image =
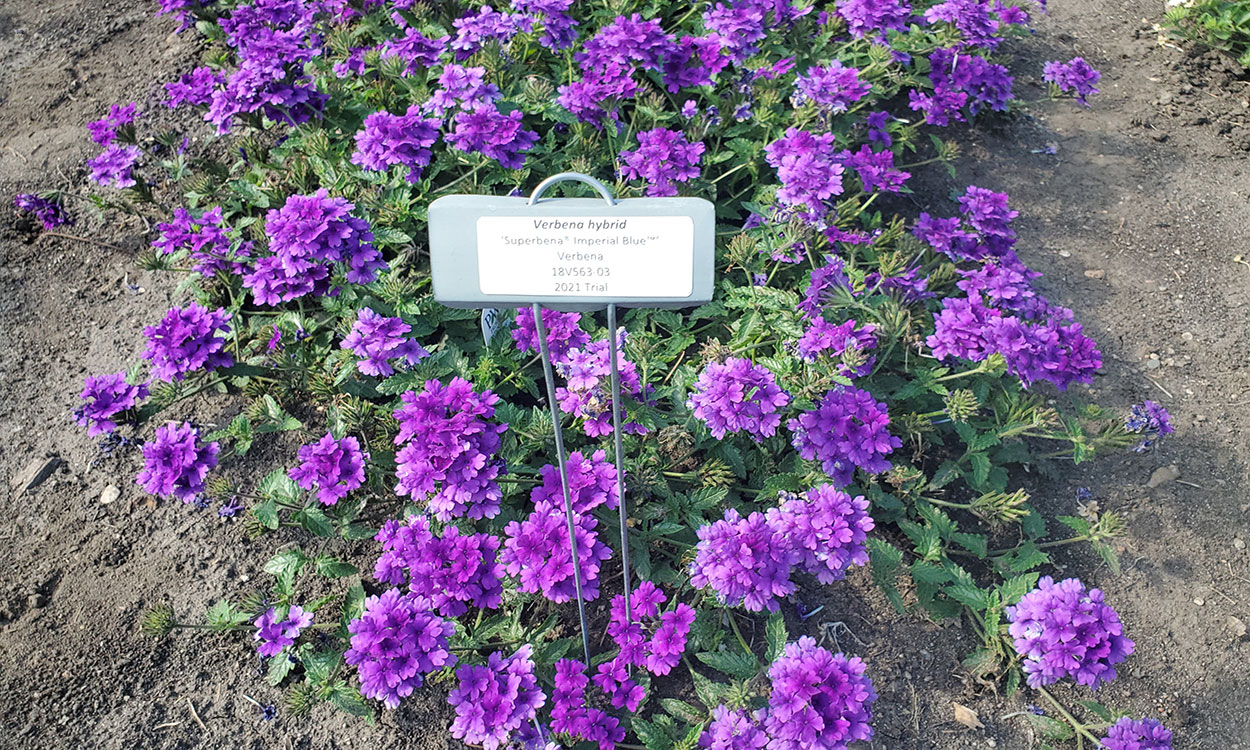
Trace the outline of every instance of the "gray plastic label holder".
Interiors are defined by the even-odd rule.
[[[714,205],[705,199],[682,197],[615,200],[602,182],[578,173],[561,173],[540,182],[530,197],[451,195],[435,200],[429,207],[429,234],[434,295],[437,302],[453,308],[503,308],[533,305],[566,312],[584,312],[602,309],[611,304],[624,307],[679,308],[707,303],[713,296],[715,229]],[[602,198],[540,199],[551,185],[574,180],[592,186]]]

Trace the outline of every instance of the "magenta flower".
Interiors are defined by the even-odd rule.
[[[699,739],[699,747],[708,750],[762,750],[768,745],[768,737],[760,725],[765,714],[763,710],[750,714],[744,709],[731,711],[722,703],[712,711],[712,720]]]
[[[770,508],[767,513],[768,522],[798,554],[797,565],[826,585],[842,578],[850,567],[866,565],[869,560],[866,547],[867,533],[876,526],[868,512],[869,502],[862,496],[853,497],[827,484],[822,484],[799,495],[784,493],[780,508]]]
[[[575,312],[565,313],[542,308],[542,321],[547,333],[548,350],[553,363],[564,362],[570,349],[580,349],[590,342],[590,334],[580,328],[581,315]],[[516,327],[510,332],[518,350],[524,353],[538,352],[539,345],[532,307],[517,308]]]
[[[555,687],[552,698],[551,728],[556,732],[569,733],[573,738],[598,743],[600,750],[612,750],[616,743],[625,741],[625,731],[618,720],[599,709],[589,707],[585,690],[590,682],[586,675],[586,664],[572,659],[562,659],[555,664]]]
[[[826,66],[812,66],[804,74],[796,77],[793,101],[797,107],[809,103],[828,114],[839,114],[847,111],[850,105],[861,99],[871,91],[871,85],[859,79],[859,69],[843,66],[840,61],[835,60]]]
[[[505,528],[504,548],[499,558],[507,573],[519,579],[518,590],[525,593],[540,593],[552,602],[565,603],[576,597],[573,563],[566,513],[562,505],[552,505],[542,501],[525,520],[509,522]],[[591,602],[599,596],[599,573],[602,562],[610,558],[613,552],[598,537],[596,519],[592,514],[574,514],[574,525],[583,598]]]
[[[410,593],[429,600],[440,614],[446,617],[460,617],[471,606],[486,609],[497,609],[500,605],[503,592],[503,566],[497,563],[496,557],[500,544],[498,537],[487,533],[466,534],[454,525],[445,526],[440,536],[433,533],[428,517],[409,516],[406,526],[388,519],[374,539],[382,543],[383,551],[375,565],[374,578],[398,587],[407,583]]]
[[[844,170],[834,150],[834,136],[830,133],[816,134],[790,127],[783,137],[767,146],[765,152],[767,162],[776,169],[782,185],[777,194],[779,201],[786,205],[805,209],[818,220],[828,213],[827,200],[843,193],[842,176]]]
[[[384,317],[369,308],[361,308],[351,330],[341,343],[341,348],[351,351],[359,357],[357,368],[362,374],[383,377],[393,375],[397,361],[412,367],[429,355],[429,352],[413,339],[405,336],[412,328],[397,317]]]
[[[889,417],[884,403],[876,401],[869,392],[852,387],[837,386],[822,397],[813,409],[788,422],[787,426],[793,434],[792,444],[804,459],[821,461],[825,472],[839,488],[851,483],[854,469],[858,467],[868,473],[873,474],[889,470],[890,464],[886,457],[896,448],[901,447],[901,439],[888,433]]]
[[[720,601],[732,606],[740,604],[750,611],[777,611],[779,600],[793,593],[795,587],[790,578],[791,570],[798,557],[788,541],[769,524],[763,513],[753,512],[746,518],[741,517],[736,509],[726,509],[723,519],[699,528],[695,560],[691,565],[691,585],[697,588],[711,587]]]
[[[606,460],[605,450],[597,450],[588,458],[578,451],[572,452],[566,462],[566,471],[572,507],[576,513],[584,514],[603,504],[607,509],[615,509],[619,502],[616,465]],[[533,488],[529,499],[536,505],[543,503],[560,508],[564,507],[562,483],[558,467],[548,463],[540,469],[542,484]]]
[[[141,356],[151,361],[153,378],[167,382],[183,380],[188,373],[204,369],[210,370],[233,365],[233,358],[224,351],[226,339],[217,334],[228,334],[231,330],[228,322],[231,316],[222,307],[212,312],[194,302],[187,307],[170,309],[158,325],[143,328],[149,345]]]

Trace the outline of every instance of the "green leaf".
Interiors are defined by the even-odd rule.
[[[939,566],[929,563],[921,561],[916,561],[911,566],[910,571],[914,581],[918,583],[937,584],[946,584],[953,581],[951,574],[947,571]]]
[[[988,556],[988,541],[985,536],[963,532],[954,532],[951,536],[951,540],[965,549],[974,554],[979,558],[983,559]]]
[[[1072,738],[1076,735],[1067,724],[1048,717],[1025,712],[1025,717],[1041,735],[1049,739],[1064,741]]]
[[[285,651],[270,659],[266,677],[266,681],[271,685],[276,687],[287,677],[294,667],[295,663]]]
[[[1101,704],[1095,701],[1085,700],[1081,700],[1077,702],[1102,720],[1108,722],[1114,721],[1114,713]]]
[[[964,583],[959,583],[942,588],[944,593],[962,604],[977,611],[981,611],[987,608],[987,593],[975,585]]]
[[[979,491],[983,491],[986,486],[992,466],[988,457],[983,453],[978,452],[969,455],[973,470],[970,484]]]
[[[718,652],[701,652],[696,655],[699,660],[717,670],[741,679],[750,679],[758,674],[758,662],[754,656],[734,651],[720,651]]]
[[[726,684],[714,682],[704,675],[690,668],[690,672],[697,697],[709,713],[722,702],[722,698],[727,688]]]
[[[361,717],[369,716],[371,712],[358,690],[352,686],[342,682],[336,682],[331,691],[329,698],[332,705],[350,715]]]
[[[1090,533],[1090,523],[1084,519],[1078,517],[1068,516],[1058,516],[1057,520],[1070,528],[1079,535],[1086,536]]]
[[[698,724],[704,720],[700,712],[693,706],[681,700],[672,698],[664,698],[659,701],[664,710],[678,720],[691,724]]]
[[[1095,550],[1116,576],[1121,575],[1121,568],[1119,558],[1114,548],[1109,544],[1102,542],[1092,542],[1093,546]]]
[[[668,735],[654,724],[639,717],[633,717],[630,722],[634,733],[648,750],[671,750],[672,742]]]
[[[1029,573],[1022,575],[1014,576],[998,586],[999,595],[1004,605],[1009,606],[1016,604],[1021,598],[1035,587],[1040,574],[1036,573]]]
[[[284,469],[277,469],[265,477],[258,487],[258,493],[268,499],[295,504],[300,496],[300,490],[293,480],[291,480]]]
[[[230,630],[252,618],[249,614],[238,610],[227,600],[223,599],[219,601],[206,612],[206,621],[210,628],[217,631],[223,631]]]
[[[1009,567],[1012,572],[1018,573],[1028,571],[1048,563],[1050,559],[1048,554],[1040,550],[1034,542],[1026,541],[1010,560]]]
[[[316,537],[329,537],[333,535],[334,529],[329,519],[321,509],[311,505],[295,513],[292,518],[305,530]]]
[[[869,538],[868,543],[873,580],[887,597],[898,613],[903,613],[906,609],[897,587],[896,578],[897,572],[901,566],[902,556],[902,551],[884,541],[877,538]]]
[[[771,663],[781,656],[788,639],[788,634],[784,617],[780,611],[770,614],[765,626],[765,635],[768,647],[764,658],[767,663]]]
[[[309,559],[298,549],[289,548],[279,552],[264,565],[264,572],[279,578],[289,577],[293,578]]]
[[[316,565],[316,570],[319,575],[330,578],[339,578],[346,577],[357,574],[358,570],[355,566],[332,557],[328,556],[322,556],[317,558]]]
[[[253,507],[251,510],[252,515],[266,528],[272,530],[276,530],[279,526],[279,518],[274,501],[269,499]]]
[[[303,658],[303,665],[309,681],[314,685],[322,685],[329,679],[331,675],[342,663],[342,654],[336,651],[328,651],[309,654]]]
[[[349,524],[341,527],[340,534],[343,539],[352,540],[369,539],[374,537],[378,532],[376,528],[371,527],[358,524]]]

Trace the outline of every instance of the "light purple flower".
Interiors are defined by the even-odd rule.
[[[358,440],[350,435],[336,441],[332,434],[328,433],[316,443],[301,446],[298,451],[299,465],[290,469],[288,474],[301,488],[308,490],[318,488],[317,498],[323,505],[330,506],[334,505],[349,492],[363,486],[365,479],[364,461],[369,457],[361,450]]]
[[[383,317],[369,308],[361,308],[351,330],[341,343],[341,348],[349,350],[358,356],[357,368],[362,374],[383,377],[393,375],[397,361],[410,366],[415,365],[430,354],[418,342],[405,336],[412,329],[398,317]]]
[[[774,376],[767,368],[753,364],[750,360],[731,357],[723,363],[709,362],[696,381],[687,404],[697,418],[706,423],[712,435],[718,439],[723,439],[727,433],[747,432],[757,443],[775,434],[781,422],[781,413],[790,401],[789,395],[778,386]]]
[[[862,496],[853,497],[827,484],[822,484],[798,495],[783,492],[780,508],[769,508],[767,515],[769,523],[798,554],[797,565],[826,585],[843,578],[851,566],[863,566],[869,561],[866,546],[867,533],[876,526],[868,511],[868,501]]]
[[[1129,717],[1120,717],[1108,730],[1107,736],[1102,740],[1101,745],[1106,750],[1172,750],[1172,733],[1157,720],[1150,718],[1136,720]]]
[[[210,370],[233,365],[233,358],[224,350],[227,342],[220,334],[228,334],[231,329],[228,323],[232,315],[221,308],[211,311],[193,302],[187,308],[172,308],[157,325],[144,327],[144,334],[148,340],[148,346],[141,356],[151,361],[153,378],[166,382],[183,380],[187,374],[203,369]]]
[[[500,652],[491,652],[485,666],[461,665],[455,673],[459,684],[449,694],[448,703],[454,707],[456,715],[450,727],[451,736],[470,745],[480,745],[486,750],[497,750],[510,741],[515,732],[532,721],[547,698],[537,683],[532,658],[532,647],[526,643],[511,656],[503,657]]]
[[[859,69],[844,66],[840,61],[834,60],[826,66],[813,66],[796,78],[793,99],[795,106],[801,106],[810,103],[827,114],[836,114],[846,112],[850,106],[864,97],[871,91],[871,85],[859,79]]]
[[[138,184],[130,172],[142,153],[138,146],[114,143],[98,156],[88,161],[87,165],[92,171],[90,179],[103,187],[111,186],[120,189]]]
[[[456,657],[448,649],[448,639],[454,632],[454,625],[429,611],[420,598],[402,595],[393,587],[380,595],[367,598],[363,615],[348,625],[351,646],[344,654],[346,663],[357,667],[363,696],[383,701],[388,708],[397,708],[401,700],[423,684],[425,675],[456,663]]]
[[[504,548],[499,557],[508,575],[519,578],[518,590],[525,593],[540,593],[552,602],[563,603],[572,600],[576,594],[568,526],[564,506],[541,502],[526,519],[511,522],[506,526]],[[583,598],[591,602],[599,596],[599,572],[602,562],[610,558],[613,552],[598,537],[596,520],[594,515],[574,513],[574,523]]]
[[[175,497],[186,503],[192,502],[204,491],[206,474],[218,464],[219,443],[213,442],[204,445],[199,440],[199,432],[188,423],[177,424],[172,422],[157,429],[154,438],[143,445],[144,469],[137,475],[136,482],[150,494],[166,498]]]
[[[850,484],[856,466],[871,475],[889,470],[890,464],[886,457],[895,449],[901,447],[901,439],[888,433],[889,417],[884,403],[876,401],[869,392],[852,387],[837,386],[822,397],[813,409],[788,422],[788,427],[793,434],[792,444],[804,459],[820,461],[826,473],[838,488]]]
[[[682,132],[662,128],[637,133],[639,147],[633,151],[621,151],[620,156],[623,161],[621,172],[626,179],[641,179],[648,182],[647,196],[673,196],[677,194],[676,182],[685,182],[699,176],[699,160],[705,148],[702,142],[689,143]]]
[[[253,622],[258,631],[252,637],[261,644],[256,648],[259,655],[266,658],[277,656],[285,647],[293,645],[303,629],[308,627],[313,622],[313,613],[304,611],[299,605],[291,606],[284,620],[277,620],[276,608],[270,608]]]
[[[744,519],[734,508],[726,510],[723,519],[699,528],[695,560],[691,565],[691,585],[697,588],[711,587],[721,601],[729,605],[741,604],[749,611],[777,611],[779,600],[793,593],[795,587],[790,579],[791,569],[798,557],[789,543],[768,523],[764,513],[754,512]]]
[[[118,426],[112,417],[135,407],[140,401],[148,396],[148,387],[146,383],[135,385],[127,383],[125,373],[87,376],[81,398],[84,404],[75,411],[75,418],[78,424],[88,428],[88,436],[93,437],[112,432]]]
[[[804,635],[796,642],[786,644],[783,655],[770,666],[768,674],[772,684],[767,716],[763,726],[770,737],[769,750],[844,750],[853,742],[870,740],[872,736],[872,705],[877,698],[872,681],[866,675],[866,665],[857,657],[832,653]]]

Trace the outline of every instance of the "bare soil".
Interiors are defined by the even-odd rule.
[[[151,239],[139,217],[99,218],[81,197],[69,199],[79,224],[66,230],[86,241],[40,235],[7,204],[14,193],[52,188],[86,196],[83,161],[94,153],[83,126],[116,102],[134,100],[157,112],[161,84],[194,66],[198,51],[146,2],[113,0],[11,0],[0,7],[0,357],[0,478],[0,737],[3,748],[445,748],[449,716],[439,689],[429,689],[371,725],[320,706],[307,721],[263,720],[255,704],[276,702],[239,636],[176,636],[156,643],[137,632],[140,614],[154,603],[168,602],[186,619],[196,618],[217,599],[246,590],[276,541],[248,542],[233,525],[175,503],[150,504],[133,482],[136,456],[97,462],[97,448],[69,418],[85,373],[121,370],[141,350],[141,330],[172,303],[172,282],[140,271],[134,260]],[[1118,578],[1083,549],[1058,554],[1055,575],[1075,574],[1107,591],[1137,643],[1137,653],[1097,699],[1168,723],[1180,750],[1250,748],[1250,641],[1237,635],[1237,623],[1250,624],[1249,479],[1250,352],[1250,76],[1224,57],[1159,45],[1152,27],[1163,7],[1157,0],[1053,0],[1034,37],[1016,45],[1018,78],[1037,78],[1043,60],[1082,55],[1103,71],[1102,92],[1087,110],[1066,102],[1036,104],[962,133],[957,179],[924,175],[915,210],[950,211],[949,194],[970,183],[1011,193],[1024,260],[1044,273],[1049,295],[1073,309],[1104,350],[1105,371],[1090,390],[1100,403],[1121,408],[1150,397],[1172,411],[1177,432],[1157,453],[1114,455],[1033,484],[1035,499],[1053,513],[1074,513],[1076,486],[1091,487],[1103,508],[1124,514],[1129,524]],[[1044,744],[1015,713],[1040,700],[1026,692],[1008,698],[966,677],[958,662],[972,645],[961,625],[893,615],[861,570],[803,627],[817,635],[823,622],[842,647],[868,657],[880,693],[875,748],[915,750],[993,747],[1024,750]],[[49,479],[27,494],[17,490],[52,457],[63,459]],[[952,700],[976,710],[985,728],[970,730],[954,721]],[[1175,465],[1180,478],[1150,489],[1146,483],[1156,468]],[[1021,85],[1021,99],[1042,99],[1045,91]],[[1086,690],[1059,690],[1070,700],[1089,697]],[[121,491],[116,500],[100,502],[110,484]],[[198,407],[215,416],[225,403]]]

